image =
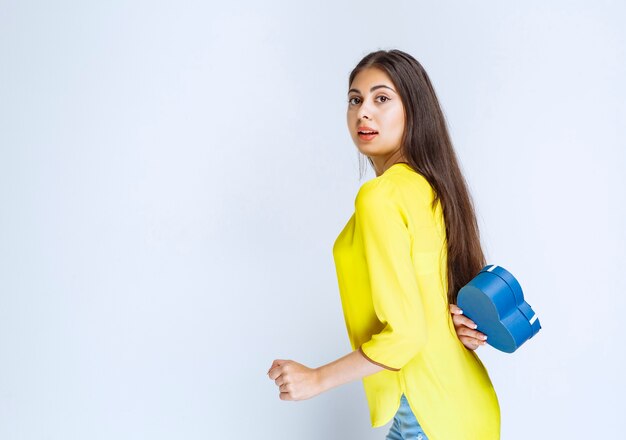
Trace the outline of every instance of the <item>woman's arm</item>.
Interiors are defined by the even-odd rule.
[[[471,350],[474,350],[486,343],[487,336],[481,332],[475,330],[477,326],[474,322],[465,316],[464,316],[462,311],[456,304],[450,304],[450,310],[452,314],[452,317],[458,338],[463,343],[465,347]]]
[[[292,360],[274,360],[268,374],[270,379],[274,380],[279,389],[281,400],[303,400],[308,399],[337,386],[365,377],[383,370],[383,367],[376,365],[365,358],[358,349],[330,363],[314,369],[309,368]]]
[[[365,377],[385,369],[364,357],[360,350],[356,350],[332,362],[317,368],[312,369],[294,361],[278,359],[273,362],[268,373],[269,378],[273,380],[279,388],[281,400],[303,400],[308,399],[337,386]],[[457,335],[466,348],[474,350],[485,343],[486,335],[476,330],[476,326],[474,322],[465,316],[460,308],[453,304],[449,305]]]

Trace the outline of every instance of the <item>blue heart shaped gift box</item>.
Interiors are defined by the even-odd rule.
[[[487,265],[470,282],[460,289],[457,299],[457,305],[463,310],[463,314],[476,323],[478,330],[487,335],[487,343],[499,350],[507,353],[511,353],[518,349],[523,343],[537,334],[541,327],[539,320],[529,304],[525,301],[521,287],[515,277],[505,269],[496,265]]]

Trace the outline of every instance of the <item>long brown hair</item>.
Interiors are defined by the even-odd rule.
[[[460,288],[470,281],[485,266],[485,257],[481,246],[479,230],[472,200],[458,162],[448,131],[445,119],[434,89],[426,72],[420,63],[412,56],[402,51],[396,49],[375,51],[365,56],[349,74],[349,87],[360,70],[372,67],[376,67],[386,72],[394,84],[404,106],[406,123],[401,146],[403,154],[411,167],[425,177],[434,189],[435,197],[431,205],[434,210],[439,199],[441,203],[446,228],[448,299],[450,304],[456,304],[457,295]],[[374,169],[373,161],[368,157],[370,164]]]

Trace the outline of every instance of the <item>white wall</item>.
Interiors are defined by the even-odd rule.
[[[235,439],[383,439],[389,427],[372,429],[360,380],[305,401],[283,402],[266,372],[274,358],[288,358],[316,368],[350,352],[343,320],[331,251],[332,243],[352,212],[357,189],[372,173],[359,180],[357,155],[346,128],[345,116],[348,73],[371,50],[398,48],[413,54],[426,68],[436,88],[477,207],[488,259],[516,274],[544,327],[538,336],[511,356],[483,346],[478,352],[489,371],[502,405],[502,439],[619,438],[625,391],[623,329],[626,207],[625,148],[626,59],[623,3],[615,1],[437,2],[232,2],[58,2],[2,1],[0,12],[0,439]]]

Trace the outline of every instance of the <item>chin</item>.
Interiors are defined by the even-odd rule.
[[[385,152],[380,150],[379,148],[376,148],[371,145],[369,145],[357,144],[357,148],[362,154],[367,156],[372,157],[380,156],[385,154]]]

